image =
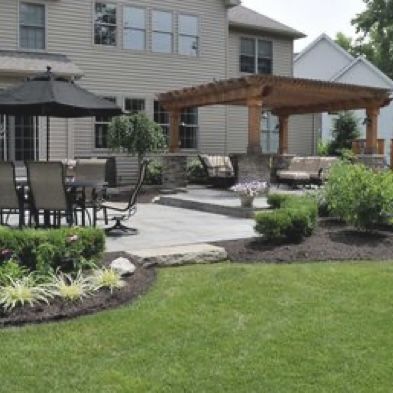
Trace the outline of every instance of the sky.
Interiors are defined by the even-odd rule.
[[[276,20],[277,20],[306,34],[307,38],[295,41],[295,51],[299,52],[317,37],[324,32],[334,38],[338,31],[344,32],[347,35],[355,35],[355,30],[351,25],[351,21],[356,15],[364,10],[366,4],[361,0],[243,0],[242,4]]]

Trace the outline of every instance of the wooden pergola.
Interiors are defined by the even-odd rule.
[[[367,113],[366,154],[377,154],[378,120],[380,108],[389,104],[391,100],[389,90],[385,89],[304,79],[267,75],[254,75],[241,78],[224,80],[168,92],[159,95],[159,100],[162,106],[170,113],[170,151],[175,152],[179,150],[179,129],[182,109],[193,107],[200,107],[214,105],[240,105],[248,107],[248,153],[261,153],[261,124],[262,108],[270,111],[279,118],[279,154],[288,154],[288,122],[289,116],[293,115],[365,109]]]

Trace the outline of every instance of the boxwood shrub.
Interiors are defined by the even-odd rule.
[[[309,196],[303,197],[298,197],[285,195],[271,194],[268,199],[269,204],[275,209],[271,212],[261,212],[256,215],[256,223],[255,230],[262,235],[268,241],[300,241],[305,237],[311,236],[316,226],[318,213],[318,207],[315,199]]]
[[[37,230],[31,229],[21,230],[17,230],[4,227],[0,227],[0,265],[8,259],[16,260],[23,266],[32,271],[38,271],[42,273],[47,273],[55,270],[59,268],[65,271],[79,270],[89,263],[98,263],[101,257],[105,247],[105,237],[103,231],[99,229],[89,228],[70,228],[47,230]]]

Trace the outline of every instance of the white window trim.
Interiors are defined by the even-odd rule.
[[[150,32],[151,36],[150,40],[151,44],[150,48],[150,52],[157,55],[163,55],[165,56],[177,54],[177,49],[175,43],[176,32],[175,25],[175,20],[176,14],[173,10],[158,8],[152,8],[150,11]],[[171,15],[172,19],[172,31],[171,33],[158,30],[154,30],[154,20],[153,16],[155,11],[172,14]],[[171,35],[171,40],[172,48],[171,52],[164,52],[154,51],[153,48],[153,41],[154,33],[172,34]]]
[[[128,5],[123,5],[122,16],[123,19],[122,24],[122,49],[126,50],[127,51],[146,52],[148,49],[148,42],[149,38],[148,37],[149,29],[148,18],[149,12],[148,8],[143,7],[139,6],[135,6],[130,4],[126,4]],[[145,13],[145,29],[142,29],[130,27],[126,27],[125,24],[125,13],[127,8],[138,9],[143,10]],[[125,43],[124,34],[126,30],[144,31],[145,35],[145,40],[144,49],[127,48],[125,47]]]
[[[92,43],[93,47],[97,48],[101,48],[107,50],[111,50],[118,49],[120,46],[119,31],[119,26],[121,25],[119,22],[120,15],[119,10],[119,4],[113,1],[97,0],[93,0],[92,5]],[[98,3],[102,3],[107,4],[114,5],[116,9],[116,45],[114,45],[96,44],[95,39],[95,30],[96,20],[95,22],[96,14],[96,4]]]
[[[96,124],[109,124],[106,122],[97,122],[96,120],[97,116],[93,117],[92,118],[92,149],[90,149],[94,152],[102,153],[104,154],[109,152],[112,150],[108,147],[96,147]],[[112,94],[98,94],[100,97],[105,98],[113,98],[115,99],[114,103],[117,104],[119,99],[115,94],[111,95]]]
[[[200,16],[198,15],[185,12],[178,12],[177,15],[177,52],[178,55],[190,58],[196,58],[200,57],[201,51],[201,25]],[[185,16],[197,18],[198,24],[197,22],[198,35],[196,36],[185,34],[180,33],[180,18],[181,16]],[[180,47],[179,43],[180,41],[180,37],[197,37],[197,53],[195,56],[191,55],[181,54],[180,51]]]
[[[17,48],[20,50],[27,52],[46,52],[48,49],[48,4],[42,1],[34,0],[19,0],[17,4]],[[22,2],[23,3],[30,4],[34,4],[44,6],[45,20],[45,25],[44,23],[45,31],[45,36],[44,49],[40,49],[24,48],[21,46],[20,37],[20,18],[21,14],[20,10]]]
[[[254,40],[255,44],[255,54],[254,52],[255,60],[255,70],[254,74],[258,74],[259,57],[258,55],[259,41],[265,41],[271,43],[272,47],[272,55],[271,59],[272,65],[272,73],[270,74],[274,74],[274,40],[270,38],[264,37],[260,37],[243,35],[240,37],[239,46],[239,72],[242,74],[251,74],[246,72],[241,71],[241,58],[242,54],[241,49],[241,43],[242,39],[250,39]]]

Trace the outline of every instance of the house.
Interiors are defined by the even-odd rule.
[[[326,34],[322,34],[301,52],[295,56],[294,65],[294,76],[299,78],[316,79],[333,82],[353,84],[384,88],[393,90],[393,81],[376,67],[363,57],[354,58]],[[327,142],[331,137],[331,131],[335,115],[326,113],[322,114],[299,116],[297,128],[293,130],[302,142],[292,147],[292,153],[298,154],[311,155],[316,153],[317,143],[320,139]],[[381,109],[378,126],[380,138],[385,139],[385,154],[388,162],[390,158],[390,142],[393,137],[393,104]],[[364,120],[366,116],[365,111],[355,111],[363,138],[366,126]],[[312,145],[303,143],[303,141],[313,141]]]
[[[168,115],[156,100],[157,94],[186,86],[253,73],[269,73],[288,76],[293,76],[293,40],[303,37],[302,33],[240,5],[238,0],[121,0],[101,1],[83,0],[0,0],[0,89],[15,85],[28,75],[43,72],[49,64],[54,72],[76,80],[84,87],[101,96],[112,100],[129,112],[144,111],[167,131],[169,124]],[[242,108],[217,106],[206,108],[185,110],[182,115],[181,132],[181,147],[184,152],[191,155],[201,152],[221,154],[245,152],[247,143],[247,113]],[[107,130],[110,119],[103,117],[92,119],[51,119],[50,160],[79,157],[106,157],[114,154],[107,146]],[[0,158],[21,162],[34,159],[46,160],[46,122],[40,118],[2,116],[0,120]],[[118,183],[130,183],[135,178],[137,166],[135,159],[116,153]],[[264,117],[264,151],[276,150],[277,129],[271,116],[267,113]]]

